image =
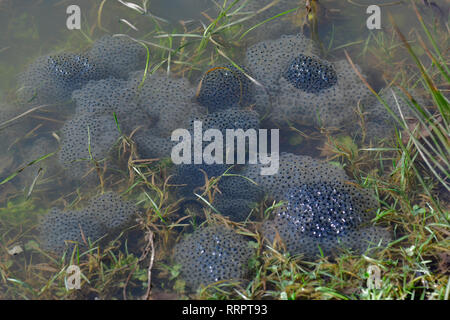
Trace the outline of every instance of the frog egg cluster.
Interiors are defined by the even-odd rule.
[[[316,58],[310,57],[301,54],[295,58],[288,66],[286,70],[284,71],[283,76],[289,83],[298,89],[300,89],[309,93],[318,93],[335,85],[337,81],[337,76],[335,71],[331,65],[327,62]]]
[[[197,104],[191,101],[195,94],[195,90],[185,78],[174,78],[164,74],[156,73],[144,77],[144,72],[137,72],[131,75],[129,82],[129,87],[138,92],[137,104],[151,117],[155,119],[156,127],[162,136],[170,136],[173,130],[180,128],[188,129],[189,120],[195,116],[205,113],[205,109]]]
[[[95,218],[83,211],[64,212],[54,207],[43,219],[40,226],[40,245],[44,250],[53,252],[61,256],[67,248],[71,252],[77,243],[82,247],[86,247],[83,238],[87,241],[94,241],[99,239],[105,234],[103,228],[98,224],[96,222]]]
[[[401,118],[402,116],[406,118],[414,117],[414,113],[406,100],[404,95],[391,89],[385,89],[380,92],[380,96],[386,103],[390,107],[392,112],[394,113],[396,117]],[[373,104],[366,109],[370,114],[371,118],[380,122],[390,122],[395,121],[389,113],[381,102],[377,100],[375,104]],[[410,93],[417,102],[422,105],[425,103],[417,91],[412,90]]]
[[[253,111],[246,110],[232,109],[228,109],[223,111],[211,113],[209,114],[196,117],[190,121],[190,127],[192,131],[193,127],[194,121],[201,121],[203,131],[210,129],[215,129],[220,130],[225,137],[226,129],[235,130],[241,129],[245,131],[249,129],[259,130],[259,117],[257,113]]]
[[[146,114],[144,110],[137,104],[136,99],[137,92],[128,87],[128,81],[122,80],[110,77],[99,81],[91,81],[85,85],[82,89],[74,91],[71,98],[76,102],[76,115],[87,115],[94,117],[109,115],[111,117],[116,116],[119,126],[122,132],[129,134],[138,127],[148,128],[153,125],[152,118]]]
[[[294,220],[300,231],[317,239],[332,236],[336,236],[371,220],[374,216],[374,210],[377,205],[374,198],[360,192],[355,186],[339,182],[333,183],[323,183],[304,185],[289,190],[286,196],[287,204],[285,208],[278,213],[277,217],[282,220]]]
[[[133,139],[138,147],[138,151],[140,158],[145,159],[157,159],[169,158],[171,155],[172,149],[175,145],[175,142],[171,141],[170,137],[163,137],[154,129],[142,130],[138,130],[133,137]]]
[[[302,184],[306,184],[324,182],[342,181],[349,180],[343,169],[328,163],[314,159],[308,156],[296,155],[289,153],[281,153],[279,159],[279,169],[277,173],[273,175],[261,175],[260,172],[262,165],[248,165],[244,171],[243,175],[255,182],[259,186],[271,197],[277,200],[282,200],[289,189]]]
[[[104,158],[107,154],[106,150],[110,150],[118,137],[120,131],[126,134],[134,132],[133,138],[137,145],[140,158],[162,158],[169,157],[174,144],[170,138],[172,131],[179,128],[188,128],[190,119],[201,114],[204,108],[191,102],[194,90],[185,79],[177,79],[163,75],[155,74],[144,77],[144,72],[140,71],[131,74],[128,80],[119,79],[111,77],[97,81],[90,81],[82,88],[73,92],[72,97],[76,105],[76,111],[75,118],[63,128],[63,132],[77,123],[89,119],[90,123],[105,121],[103,129],[95,132],[90,129],[91,142],[99,139],[103,145],[98,153]],[[83,140],[68,142],[72,138],[63,139],[63,147],[62,153],[67,153],[64,144],[73,146]],[[82,167],[86,167],[86,163],[75,163],[70,166],[75,167],[77,176]],[[63,162],[67,162],[67,156],[62,156]],[[71,156],[69,160],[72,163],[75,156]],[[85,145],[79,147],[75,150],[84,149]],[[79,156],[79,152],[74,152]]]
[[[92,158],[99,160],[106,159],[120,136],[121,132],[128,135],[139,127],[138,132],[142,138],[142,133],[147,131],[154,123],[153,119],[141,108],[137,101],[137,91],[129,87],[129,81],[110,77],[96,81],[91,81],[81,88],[72,92],[72,98],[76,105],[76,111],[73,119],[65,123],[62,132],[60,159],[63,164],[68,170],[69,176],[81,178],[90,170],[91,166],[88,160]],[[148,148],[150,136],[143,136],[144,142]]]
[[[206,176],[209,180],[220,177],[216,186],[218,191],[214,194],[214,199],[211,205],[221,214],[228,217],[233,221],[239,222],[245,220],[249,215],[251,211],[264,196],[264,192],[261,188],[244,177],[240,175],[239,171],[226,165],[216,164],[208,165],[204,164],[198,165],[193,164],[187,165],[183,164],[176,167],[176,173],[170,183],[178,186],[178,194],[189,199],[196,199],[194,193],[201,194],[206,183]]]
[[[226,195],[226,197],[231,198],[238,198],[243,196],[243,193],[245,193],[245,197],[250,200],[257,201],[263,197],[263,191],[258,185],[242,175],[242,173],[234,169],[228,173],[233,175],[223,176],[218,183],[218,187],[222,195]]]
[[[19,76],[19,99],[25,103],[32,101],[40,103],[50,103],[61,102],[69,99],[72,91],[80,88],[86,83],[91,80],[97,80],[106,76],[104,72],[95,65],[90,58],[81,54],[63,53],[61,54],[44,56],[39,58],[29,66],[27,70]]]
[[[192,289],[196,290],[201,285],[205,286],[220,281],[227,281],[232,280],[239,281],[245,279],[249,270],[248,263],[254,252],[245,238],[234,231],[222,226],[214,225],[206,227],[202,227],[198,229],[177,244],[174,251],[174,259],[176,263],[181,265],[181,276]]]
[[[81,114],[66,122],[61,130],[61,148],[59,152],[59,158],[60,162],[66,170],[68,177],[78,180],[84,177],[91,169],[91,160],[101,161],[109,157],[110,152],[120,136],[116,123],[113,117],[109,115],[104,115],[93,117],[88,114]]]
[[[126,88],[128,81],[110,77],[97,81],[89,81],[82,89],[76,90],[72,93],[72,98],[76,104],[76,109],[77,113],[85,113],[93,115],[110,113],[108,114],[124,112],[125,113],[130,112],[132,109],[121,110],[127,108],[127,104],[132,103],[136,94],[133,90]]]
[[[76,106],[76,112],[72,119],[66,122],[61,130],[61,149],[58,154],[60,162],[66,170],[67,177],[77,180],[85,178],[89,171],[92,178],[96,175],[92,169],[92,160],[101,161],[109,158],[110,153],[121,135],[119,129],[128,134],[133,129],[134,121],[133,115],[140,112],[133,101],[135,93],[125,88],[127,84],[126,80],[121,80],[110,77],[96,81],[90,81],[80,89],[73,91],[72,98]],[[117,123],[114,114],[116,115]]]
[[[220,195],[216,195],[213,203],[212,204],[215,209],[222,215],[229,218],[231,221],[240,222],[244,221],[248,218],[250,218],[250,214],[252,210],[256,207],[257,203],[247,199],[235,198],[228,198],[225,196]]]
[[[226,175],[221,177],[218,183],[218,188],[219,192],[215,196],[212,204],[215,209],[225,216],[228,216],[231,220],[236,222],[243,221],[248,217],[252,209],[262,200],[264,193],[261,188],[241,175],[235,169],[229,172],[237,175],[228,176]]]
[[[209,114],[202,116],[196,117],[190,121],[189,129],[193,138],[203,139],[196,134],[202,134],[209,129],[216,129],[222,132],[223,137],[225,138],[227,129],[235,130],[240,129],[245,131],[249,129],[259,129],[259,120],[256,112],[236,109],[228,109],[223,111]],[[181,184],[186,185],[178,190],[185,195],[192,195],[193,191],[197,188],[205,185],[205,172],[207,175],[208,179],[221,176],[229,167],[229,165],[221,164],[207,164],[184,164],[176,166],[176,173],[172,182],[176,184]],[[194,129],[194,121],[201,121],[202,125],[202,132],[196,132]],[[209,143],[203,142],[203,149]],[[226,155],[224,155],[222,160],[226,161]]]
[[[189,128],[193,139],[197,139],[201,140],[206,131],[210,129],[215,129],[220,131],[224,140],[224,150],[223,159],[226,160],[227,154],[226,148],[228,143],[226,139],[227,135],[227,130],[242,130],[245,132],[250,129],[259,130],[259,116],[255,111],[235,109],[233,108],[196,117],[191,120]],[[202,132],[194,130],[195,121],[200,121],[202,126]],[[205,142],[202,143],[204,149],[210,142]],[[246,141],[246,147],[248,147],[248,141]]]
[[[141,45],[125,37],[117,37],[105,36],[94,43],[91,49],[84,54],[65,53],[45,56],[39,58],[30,65],[19,77],[19,97],[22,102],[27,103],[31,101],[38,103],[55,103],[64,101],[70,99],[71,95],[74,90],[79,89],[90,80],[98,80],[110,77],[121,78],[127,78],[129,73],[144,67],[146,52],[145,48]]]
[[[144,68],[146,59],[147,51],[143,45],[125,36],[112,36],[106,35],[95,42],[87,54],[88,57],[102,70],[108,73],[109,76],[126,79],[131,71],[139,70]]]
[[[357,118],[356,108],[359,102],[366,105],[371,97],[370,92],[361,81],[348,62],[344,60],[332,63],[337,75],[337,82],[331,87],[322,90],[318,93],[307,92],[293,87],[283,76],[280,80],[280,93],[274,100],[277,107],[277,112],[272,114],[272,119],[276,122],[296,122],[305,125],[315,124],[317,126],[331,128],[338,128],[349,124],[353,124]]]
[[[123,201],[116,193],[108,192],[91,200],[88,206],[80,210],[73,210],[64,212],[56,208],[51,209],[49,213],[43,218],[40,224],[40,238],[41,246],[44,250],[51,251],[60,255],[67,249],[72,250],[76,244],[84,248],[86,245],[84,240],[94,242],[106,235],[119,231],[132,223],[133,218],[138,209],[131,203]]]
[[[206,112],[203,107],[191,101],[195,94],[195,90],[185,78],[174,78],[163,74],[155,73],[151,75],[145,76],[143,71],[132,73],[128,81],[127,88],[137,93],[136,100],[136,104],[143,112],[148,119],[140,125],[145,129],[137,131],[134,139],[137,144],[139,153],[142,158],[162,158],[169,157],[172,149],[173,143],[170,138],[173,131],[177,129],[189,129],[190,120]]]
[[[278,235],[285,246],[287,251],[294,255],[302,254],[307,259],[313,259],[319,256],[321,251],[326,256],[333,256],[342,248],[354,249],[358,254],[365,252],[369,245],[377,245],[381,240],[385,245],[390,239],[389,233],[380,228],[364,227],[369,221],[375,217],[375,211],[377,204],[374,195],[356,188],[352,185],[337,181],[324,183],[305,184],[289,189],[285,196],[285,204],[277,210],[274,219],[266,222],[263,226],[263,233],[271,244]]]
[[[200,82],[196,99],[199,104],[205,106],[208,110],[211,113],[234,107],[245,107],[251,104],[253,100],[253,96],[254,86],[251,80],[239,69],[231,65],[224,65],[226,66],[214,67],[206,72]]]
[[[293,36],[283,36],[276,40],[263,41],[249,48],[246,54],[247,65],[255,78],[267,88],[268,94],[258,93],[255,98],[260,109],[268,109],[270,104],[274,108],[271,117],[273,121],[283,123],[296,123],[328,127],[340,127],[353,122],[357,115],[355,111],[359,102],[367,102],[371,97],[370,92],[360,80],[357,74],[346,60],[334,62],[329,62],[319,58],[311,40],[307,39],[302,34]]]
[[[248,48],[246,52],[246,65],[249,69],[253,77],[266,87],[272,95],[276,95],[279,90],[279,80],[285,70],[293,60],[301,54],[311,57],[317,57],[318,52],[312,41],[301,34],[296,35],[284,36],[276,40],[269,40],[260,42]]]

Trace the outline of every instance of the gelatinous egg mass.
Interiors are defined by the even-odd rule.
[[[310,93],[318,93],[333,86],[337,83],[337,75],[333,67],[325,62],[318,59],[301,54],[293,60],[286,69],[283,74],[283,77],[290,83],[297,88]]]
[[[208,108],[209,112],[214,112],[233,107],[245,106],[252,97],[252,83],[242,72],[233,66],[224,66],[222,67],[216,67],[207,71],[203,77],[199,85],[197,95],[197,102],[202,105]]]
[[[73,81],[82,80],[83,76],[90,80],[90,75],[94,70],[94,66],[90,63],[89,59],[80,55],[72,54],[61,54],[63,55],[51,56],[49,58],[49,65],[51,69],[55,74],[55,76],[65,79],[67,81]]]
[[[198,228],[195,232],[191,234],[177,244],[174,251],[174,257],[177,264],[181,265],[181,275],[188,285],[192,288],[196,289],[201,285],[207,286],[218,281],[237,280],[241,280],[247,275],[249,270],[248,263],[255,250],[248,246],[246,238],[232,230],[219,225],[210,225],[210,226]]]
[[[338,190],[333,186],[326,184],[318,184],[316,185],[304,185],[298,188],[291,189],[287,194],[288,202],[286,210],[282,210],[279,214],[279,219],[286,219],[298,226],[300,232],[306,233],[310,236],[316,238],[339,235],[344,231],[357,226],[363,220],[359,216],[360,212],[356,212],[353,204],[354,200],[351,198],[350,194],[342,190]]]

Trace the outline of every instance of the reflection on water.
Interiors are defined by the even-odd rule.
[[[303,253],[300,243],[310,246],[320,242],[326,253],[332,255],[340,238],[358,252],[368,249],[356,241],[366,239],[384,244],[390,236],[384,229],[360,227],[375,216],[365,213],[373,209],[373,195],[343,185],[349,173],[331,163],[321,163],[329,154],[326,134],[341,134],[355,149],[365,135],[374,139],[393,134],[393,126],[382,105],[377,103],[344,56],[345,48],[377,91],[384,88],[394,70],[379,70],[372,56],[390,55],[376,47],[391,40],[387,26],[391,15],[405,33],[420,26],[409,4],[388,0],[380,1],[382,30],[369,31],[366,26],[368,1],[314,1],[310,14],[306,13],[303,1],[282,1],[255,17],[244,18],[272,1],[251,2],[244,10],[229,11],[231,19],[242,21],[212,34],[204,52],[199,37],[211,23],[217,29],[231,21],[214,22],[221,1],[197,0],[152,1],[147,15],[119,2],[78,0],[81,11],[81,30],[68,30],[66,9],[73,1],[0,0],[0,159],[0,225],[3,247],[18,245],[26,251],[19,257],[41,266],[39,279],[35,279],[16,262],[8,262],[8,277],[21,278],[40,288],[46,277],[64,262],[54,260],[36,246],[60,255],[67,249],[63,240],[78,241],[81,249],[112,243],[106,252],[111,255],[120,253],[126,262],[113,260],[114,267],[126,269],[147,248],[142,257],[147,258],[149,246],[161,265],[173,263],[169,257],[174,243],[180,240],[179,232],[190,233],[193,226],[204,221],[204,203],[193,196],[205,185],[205,177],[220,176],[228,169],[224,166],[203,167],[173,166],[163,159],[170,157],[170,133],[177,128],[189,128],[192,119],[200,119],[211,128],[226,129],[280,128],[281,152],[290,152],[281,157],[282,175],[271,180],[253,176],[254,168],[234,168],[229,172],[236,177],[217,182],[221,193],[213,199],[214,182],[202,198],[237,222],[262,221],[265,215],[256,209],[265,195],[278,201],[289,195],[289,206],[281,213],[285,218],[264,226],[269,238],[274,239],[276,223],[296,253]],[[313,235],[297,234],[284,221],[311,213],[301,232],[308,232],[329,211],[303,208],[309,202],[355,213],[340,228],[322,229]],[[442,28],[448,17],[449,2],[416,1],[427,22],[437,21],[436,28]],[[219,248],[228,259],[220,262],[215,281],[240,265],[230,265],[229,260],[250,259],[246,239],[239,237],[239,247],[244,253],[235,259],[235,248]],[[359,118],[350,108],[363,102],[367,104],[367,132],[361,133]],[[137,269],[132,296],[142,295],[147,284],[145,270]],[[276,14],[297,7],[292,12],[248,32],[241,39],[235,35]],[[152,285],[162,291],[169,275],[160,268]],[[18,298],[17,293],[7,285],[0,284],[0,298]],[[249,80],[229,61],[233,59],[255,78],[257,85]],[[207,258],[188,254],[181,261],[202,264]],[[121,289],[114,287],[101,297],[122,298]],[[209,231],[197,231],[191,240],[208,241]],[[249,176],[259,183],[259,188],[236,176]],[[280,38],[284,34],[301,32],[307,36]],[[234,236],[224,232],[224,243],[233,242]],[[128,225],[127,242],[120,240],[121,233]],[[187,240],[180,246],[189,250],[196,246]],[[399,100],[399,111],[408,110],[405,101]],[[121,38],[102,37],[106,34],[128,34]],[[39,298],[34,289],[26,292],[29,298]],[[390,102],[396,101],[388,91],[382,95]],[[131,219],[134,203],[141,212]],[[197,274],[191,282],[206,284]],[[147,239],[158,231],[155,244]],[[327,200],[320,196],[320,192],[333,194]],[[121,282],[129,276],[116,271]],[[84,292],[76,298],[90,298],[89,292]],[[169,184],[186,184],[177,190]],[[243,108],[238,113],[227,107]],[[313,44],[307,37],[322,41]],[[386,47],[395,48],[399,44],[391,43]],[[308,256],[318,253],[308,249]],[[142,39],[140,44],[129,39]],[[247,274],[239,268],[239,276]]]

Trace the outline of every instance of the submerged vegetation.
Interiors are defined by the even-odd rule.
[[[342,35],[348,26],[345,22],[335,25],[335,20],[344,20],[356,6],[350,1],[333,8],[332,1],[288,1],[291,5],[276,0],[255,11],[251,1],[234,0],[214,1],[214,8],[201,13],[205,22],[181,21],[175,26],[151,10],[150,1],[144,0],[137,4],[124,1],[113,2],[102,0],[86,16],[81,30],[52,51],[87,48],[101,35],[114,31],[142,46],[146,55],[144,71],[135,75],[134,87],[137,93],[146,88],[146,79],[163,72],[195,82],[219,67],[245,74],[258,91],[267,89],[240,64],[245,48],[258,42],[267,30],[290,27],[293,34],[302,32],[315,42],[323,57],[332,60],[345,59],[355,72],[363,85],[387,111],[397,125],[392,137],[374,141],[367,124],[368,111],[360,104],[357,110],[359,136],[351,136],[348,131],[323,125],[319,120],[315,126],[292,123],[282,127],[282,144],[286,143],[290,152],[324,159],[350,177],[355,187],[373,190],[380,205],[370,223],[392,230],[393,236],[389,243],[370,255],[343,250],[335,258],[325,254],[313,260],[286,253],[281,243],[264,241],[260,226],[285,204],[267,197],[250,205],[247,217],[236,222],[220,214],[216,205],[225,177],[240,176],[240,172],[224,170],[217,175],[200,174],[200,186],[196,190],[197,199],[185,199],[174,193],[173,166],[170,160],[157,157],[139,157],[139,131],[127,132],[121,116],[115,113],[110,127],[115,131],[113,156],[120,165],[110,168],[105,156],[92,152],[95,142],[88,129],[87,138],[90,152],[81,159],[91,167],[90,176],[98,177],[98,182],[68,188],[57,173],[47,169],[56,157],[54,149],[32,153],[30,140],[42,136],[60,141],[59,129],[70,116],[64,107],[72,102],[61,104],[54,110],[45,105],[36,105],[16,116],[3,118],[0,109],[0,135],[8,131],[14,142],[0,156],[0,299],[335,299],[448,299],[450,295],[450,181],[449,30],[448,17],[437,16],[435,20],[421,1],[407,1],[402,8],[414,17],[414,28],[405,29],[403,24],[412,23],[395,19],[384,21],[383,31],[370,31],[364,39],[344,41]],[[58,256],[43,250],[38,237],[39,225],[51,207],[63,207],[69,213],[84,208],[93,195],[104,193],[111,189],[139,207],[139,212],[128,228],[101,241],[82,239],[83,245],[75,246]],[[175,244],[181,242],[185,235],[199,229],[202,224],[230,228],[249,240],[249,249],[254,252],[245,268],[249,281],[219,281],[192,291],[182,276],[183,267],[176,262],[190,257],[173,258]],[[67,290],[66,271],[73,263],[81,268],[81,290]],[[381,286],[369,287],[374,269],[380,269]],[[121,14],[119,25],[107,19],[112,10]],[[34,121],[27,132],[22,132],[17,126],[29,120]],[[9,90],[3,98],[15,102],[16,90]],[[12,152],[12,147],[21,143],[25,150]],[[19,153],[23,161],[21,165],[13,161]],[[407,105],[407,115],[400,106],[402,99]],[[271,122],[266,116],[272,110],[265,110],[263,121]],[[25,37],[33,39],[38,35],[30,34]],[[108,174],[107,169],[114,171],[115,175]]]

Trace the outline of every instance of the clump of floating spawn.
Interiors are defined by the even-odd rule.
[[[242,175],[250,179],[260,187],[272,198],[278,200],[282,200],[288,190],[301,184],[306,184],[324,182],[342,181],[348,179],[343,169],[331,164],[314,159],[308,156],[296,155],[289,153],[281,153],[279,157],[279,169],[277,173],[273,175],[260,175],[262,164],[252,165],[247,165]]]
[[[248,199],[241,199],[244,197],[234,198],[228,198],[227,196],[217,195],[216,196],[212,204],[215,209],[222,215],[229,218],[231,221],[240,222],[244,221],[251,218],[250,214],[255,207],[256,209],[257,203]]]
[[[261,188],[254,182],[247,178],[242,175],[242,172],[236,170],[232,170],[228,176],[223,176],[218,183],[218,187],[222,195],[225,195],[229,198],[238,198],[243,196],[244,190],[246,198],[256,201],[262,198],[263,192]]]
[[[187,128],[190,132],[193,139],[200,139],[202,142],[202,137],[205,131],[209,129],[216,129],[220,131],[225,139],[227,129],[234,130],[241,129],[245,131],[249,129],[259,129],[259,120],[256,112],[236,109],[228,109],[223,111],[195,117],[189,121],[189,125]],[[209,178],[221,176],[229,167],[229,165],[223,164],[194,164],[194,158],[192,155],[191,164],[183,164],[175,166],[177,171],[173,181],[177,184],[187,184],[182,190],[184,194],[189,194],[197,187],[205,185],[205,172]],[[202,131],[195,132],[194,127],[194,121],[200,121],[202,125]],[[203,142],[204,148],[209,142]],[[224,154],[223,163],[227,162]],[[196,133],[202,135],[197,137]],[[193,144],[191,140],[192,146],[193,150]]]
[[[272,244],[275,239],[280,239],[288,252],[294,255],[303,255],[305,259],[311,260],[321,255],[334,257],[343,248],[352,249],[358,254],[364,253],[370,246],[375,247],[379,244],[385,246],[391,239],[389,232],[379,227],[366,227],[370,220],[374,218],[377,205],[374,195],[358,190],[355,186],[337,181],[324,183],[305,184],[289,189],[285,196],[285,204],[276,211],[274,219],[266,222],[263,226],[263,234]]]
[[[58,154],[60,162],[65,169],[68,177],[77,180],[87,176],[90,172],[90,176],[95,175],[95,171],[91,170],[93,161],[103,164],[103,161],[109,158],[110,154],[119,138],[120,134],[113,116],[104,115],[93,117],[88,114],[81,114],[66,122],[61,131],[61,148]]]
[[[172,149],[175,143],[171,141],[170,137],[165,136],[161,137],[160,132],[154,128],[146,130],[138,130],[133,137],[133,139],[138,147],[138,152],[141,159],[160,159],[167,158],[171,156]]]
[[[227,128],[229,130],[236,130],[241,129],[245,131],[249,129],[259,130],[259,118],[257,113],[253,111],[247,110],[229,109],[223,111],[211,113],[209,114],[196,117],[190,121],[190,127],[192,131],[193,129],[194,121],[199,121],[202,123],[202,127],[203,131],[210,129],[216,129],[220,131],[225,138]]]
[[[244,221],[257,204],[264,196],[263,190],[257,185],[241,175],[239,171],[229,166],[222,164],[213,164],[209,165],[205,164],[183,164],[176,166],[176,172],[170,181],[172,185],[177,185],[177,191],[179,195],[189,199],[195,199],[199,198],[194,194],[202,194],[206,185],[206,179],[211,180],[214,178],[219,178],[217,183],[212,190],[217,190],[214,194],[214,199],[211,204],[215,211],[237,222]]]
[[[123,133],[129,134],[135,129],[139,127],[146,128],[153,126],[153,121],[136,102],[137,91],[127,87],[128,81],[110,77],[99,81],[91,81],[85,85],[82,89],[73,92],[72,97],[76,104],[76,115],[88,115],[92,117],[104,116],[108,115],[112,118],[116,117],[118,125]]]
[[[347,231],[371,220],[374,216],[374,210],[377,205],[375,198],[359,192],[356,187],[340,182],[333,183],[321,183],[299,186],[288,191],[286,198],[288,205],[277,215],[282,219],[295,219],[296,224],[301,232],[304,232],[318,239],[326,237],[339,235]]]
[[[143,45],[125,36],[112,36],[106,35],[96,41],[86,55],[96,64],[98,68],[102,70],[110,76],[117,78],[127,79],[130,72],[143,69],[145,66],[147,51]]]
[[[226,66],[214,67],[206,72],[199,83],[198,90],[196,97],[196,101],[207,108],[210,113],[216,112],[225,109],[236,107],[240,108],[248,106],[253,102],[254,86],[251,80],[239,69],[231,65],[224,65]]]
[[[76,105],[76,111],[74,117],[65,123],[62,129],[61,149],[59,158],[67,170],[69,176],[78,179],[83,178],[92,167],[92,160],[102,161],[109,158],[110,153],[113,149],[121,134],[129,135],[136,129],[140,128],[141,132],[155,125],[153,119],[147,115],[137,102],[137,92],[128,86],[129,81],[110,77],[96,81],[91,81],[81,88],[72,92],[72,98]]]
[[[279,80],[283,72],[292,61],[300,54],[307,56],[317,57],[318,52],[312,41],[301,34],[291,36],[283,36],[276,40],[269,40],[258,43],[248,48],[246,52],[246,65],[254,77],[268,89],[271,94],[276,94],[279,90]]]
[[[137,144],[139,153],[142,158],[163,158],[170,157],[172,147],[174,144],[170,138],[173,131],[177,129],[189,129],[189,124],[191,119],[206,112],[203,107],[191,101],[195,94],[195,90],[186,79],[180,78],[175,78],[157,73],[144,77],[144,72],[136,72],[130,76],[128,83],[128,87],[137,93],[136,102],[138,106],[153,123],[152,128],[145,128],[138,130],[134,136],[134,139]]]
[[[104,72],[95,65],[87,56],[80,54],[63,53],[63,54],[52,55],[41,57],[31,64],[26,71],[19,76],[19,99],[25,103],[33,101],[40,103],[57,103],[70,99],[72,91],[80,88],[86,83],[91,80],[97,80],[106,76]]]
[[[295,58],[288,66],[286,70],[284,71],[283,76],[288,82],[298,89],[300,89],[310,93],[318,93],[335,85],[337,81],[337,75],[334,69],[328,62],[301,54]]]
[[[272,244],[275,239],[280,239],[290,253],[295,255],[302,254],[304,258],[310,260],[318,257],[322,253],[327,256],[334,256],[342,247],[352,249],[358,253],[363,253],[370,245],[375,246],[380,243],[385,246],[390,239],[390,233],[382,228],[368,226],[370,222],[375,216],[378,205],[376,198],[372,191],[356,187],[341,168],[306,156],[282,153],[279,159],[279,169],[276,174],[267,176],[260,175],[261,165],[248,165],[242,174],[258,184],[268,197],[284,203],[275,212],[275,217],[263,224],[263,234]]]
[[[181,265],[181,276],[192,289],[196,290],[201,285],[205,286],[220,281],[242,281],[248,274],[249,269],[248,264],[250,259],[254,253],[245,237],[226,227],[217,225],[212,225],[207,227],[201,227],[181,241],[175,246],[174,255],[174,259],[176,263]]]
[[[228,217],[233,221],[240,222],[248,218],[251,211],[256,207],[257,203],[261,201],[264,196],[263,190],[253,182],[241,175],[239,171],[232,170],[229,176],[226,175],[221,177],[217,186],[219,191],[215,195],[214,200],[212,204],[215,209],[223,215]]]
[[[140,107],[151,117],[155,119],[156,127],[161,133],[161,135],[170,136],[173,130],[180,128],[188,128],[189,120],[193,117],[205,113],[205,109],[197,104],[190,101],[195,94],[195,88],[191,86],[186,78],[176,78],[162,74],[156,73],[147,76],[143,82],[144,76],[144,72],[137,72],[131,75],[128,87],[138,92],[137,102]]]
[[[176,173],[171,181],[174,184],[181,185],[178,189],[179,194],[191,198],[201,190],[199,188],[206,186],[206,177],[210,180],[214,177],[221,177],[218,184],[220,191],[217,195],[212,205],[223,214],[236,221],[242,221],[248,214],[251,211],[253,203],[258,201],[261,197],[262,191],[241,177],[222,176],[225,173],[236,174],[235,170],[231,170],[230,165],[222,164],[204,164],[182,164],[176,166]],[[220,131],[225,139],[226,137],[226,130],[236,130],[240,129],[244,131],[251,129],[259,129],[259,121],[258,114],[253,111],[234,109],[228,109],[223,111],[217,112],[194,118],[189,127],[194,138],[202,139],[201,137],[197,137],[194,128],[194,121],[201,121],[202,125],[202,136],[207,129],[215,129]],[[226,164],[226,152],[224,152],[222,160]],[[246,193],[242,194],[242,189],[238,190],[240,188],[246,188]],[[207,146],[208,142],[203,142],[203,147]]]
[[[35,103],[57,103],[69,100],[73,91],[80,88],[89,81],[94,80],[98,80],[110,77],[121,78],[127,78],[130,72],[135,71],[144,67],[146,52],[145,48],[141,45],[125,37],[116,37],[106,36],[95,42],[90,50],[83,54],[65,53],[45,56],[39,58],[30,65],[19,77],[19,98],[24,103],[28,103],[32,101]]]
[[[371,96],[370,92],[360,80],[357,74],[346,60],[335,62],[329,62],[318,57],[318,52],[312,41],[300,34],[291,36],[283,36],[279,39],[263,41],[250,47],[246,54],[246,62],[253,76],[266,87],[266,91],[258,90],[255,100],[258,108],[264,110],[272,108],[271,119],[276,122],[283,123],[296,123],[331,128],[339,128],[350,123],[354,123],[357,118],[356,108],[360,102],[367,102]]]
[[[73,250],[76,244],[81,248],[86,248],[86,242],[90,241],[94,242],[106,235],[114,233],[128,226],[133,220],[134,215],[137,213],[137,209],[132,203],[123,201],[115,192],[108,192],[91,200],[88,206],[80,210],[75,210],[64,212],[56,208],[51,209],[49,213],[43,218],[40,224],[40,235],[41,247],[45,250],[53,252],[60,255],[66,250]]]

